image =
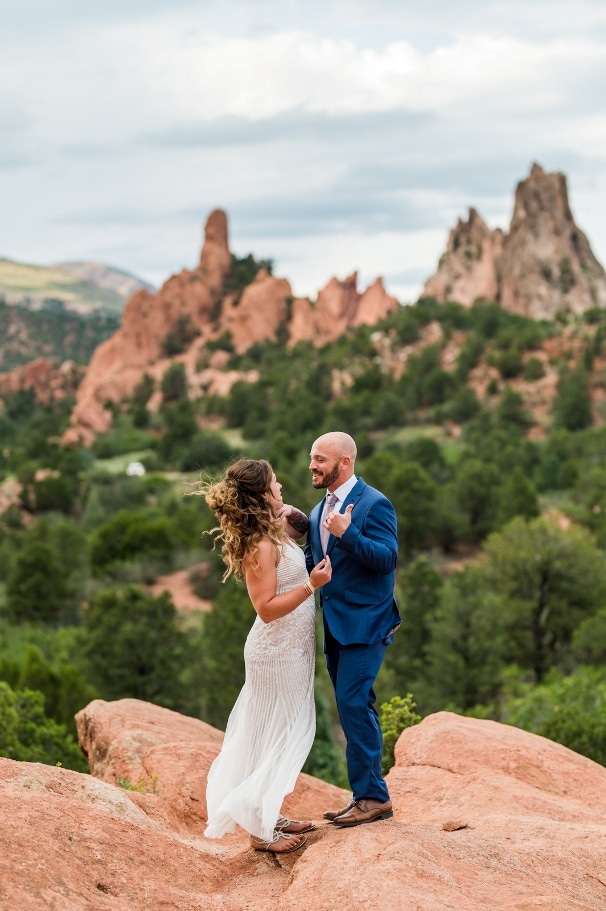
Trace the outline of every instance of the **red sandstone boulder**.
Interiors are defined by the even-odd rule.
[[[203,794],[205,776],[223,735],[201,722],[134,700],[121,700],[115,703],[94,702],[77,716],[80,736],[96,778],[46,766],[0,760],[0,808],[5,824],[0,830],[0,907],[5,911],[147,911],[161,907],[165,911],[250,911],[251,907],[272,911],[331,911],[341,907],[359,911],[602,911],[606,894],[606,769],[554,743],[511,727],[443,712],[431,716],[403,733],[396,747],[396,764],[387,777],[394,805],[394,819],[343,831],[322,820],[320,811],[349,795],[307,776],[300,776],[288,813],[313,816],[319,825],[302,851],[278,858],[251,850],[243,832],[212,842],[202,837],[202,813],[191,811],[192,797]],[[109,782],[122,776],[143,777],[149,784],[148,793],[126,790]]]
[[[76,715],[79,743],[88,760],[91,773],[97,778],[116,784],[122,781],[139,790],[133,792],[135,799],[156,818],[164,818],[168,826],[177,831],[203,832],[206,816],[206,779],[209,767],[221,748],[223,733],[199,720],[135,699],[125,699],[112,702],[94,701]],[[293,794],[287,800],[285,806],[287,813],[320,816],[328,803],[340,806],[349,797],[341,790],[302,773]]]

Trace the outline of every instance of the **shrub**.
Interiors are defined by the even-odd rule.
[[[511,348],[500,353],[494,357],[495,365],[499,371],[503,379],[508,379],[516,377],[521,373],[523,365],[521,351],[517,348]]]
[[[44,698],[42,693],[26,689],[14,692],[6,682],[0,680],[0,756],[22,762],[38,762],[50,765],[60,765],[76,771],[87,772],[88,766],[75,739],[69,735],[64,726],[47,717],[44,711]]]
[[[559,743],[578,753],[606,766],[606,676],[603,669],[581,667],[574,674],[563,678],[554,673],[541,685],[534,687],[527,684],[520,687],[521,693],[504,704],[501,720]]]
[[[535,381],[541,378],[545,375],[544,367],[542,362],[539,358],[531,357],[524,366],[522,375],[524,380],[530,382]]]
[[[230,459],[233,453],[231,448],[220,434],[210,431],[198,431],[184,450],[179,463],[179,470],[184,472],[220,468]]]
[[[162,346],[163,354],[168,357],[171,357],[181,353],[186,350],[194,339],[200,335],[200,330],[192,322],[191,317],[187,314],[180,314],[177,318],[171,330],[164,339]]]
[[[114,563],[128,560],[137,555],[143,554],[161,557],[169,557],[175,546],[175,535],[172,521],[166,517],[153,517],[121,511],[97,529],[92,538],[90,554],[91,565],[96,572],[106,569]]]
[[[164,402],[175,402],[188,397],[187,381],[184,364],[180,363],[173,363],[168,367],[163,376],[161,382],[161,390]]]
[[[409,692],[404,698],[397,696],[393,697],[390,701],[381,705],[380,720],[383,736],[382,772],[384,776],[395,764],[395,746],[403,730],[416,724],[422,720],[420,716],[413,711],[416,705],[411,694]]]

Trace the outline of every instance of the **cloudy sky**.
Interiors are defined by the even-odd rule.
[[[424,280],[433,272],[451,226],[472,204],[492,227],[509,225],[516,182],[526,177],[533,161],[567,174],[572,210],[603,265],[606,259],[606,2],[599,0],[300,0],[0,0],[0,200],[0,256],[38,264],[77,259],[102,260],[159,284],[173,272],[196,265],[206,216],[216,206],[228,211],[232,252],[275,260],[275,272],[290,279],[295,294],[315,296],[328,279],[358,270],[362,289],[381,274],[389,290],[403,301],[415,300]]]

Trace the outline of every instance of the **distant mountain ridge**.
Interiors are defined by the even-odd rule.
[[[82,280],[103,288],[114,291],[125,300],[138,290],[142,288],[153,293],[156,287],[127,271],[119,269],[97,261],[68,261],[55,264],[54,268],[68,271]]]
[[[83,262],[75,261],[44,266],[20,262],[0,257],[0,296],[6,303],[37,310],[72,311],[84,316],[94,313],[121,315],[125,301],[136,291],[142,289],[153,291],[153,286],[134,275],[100,262]]]

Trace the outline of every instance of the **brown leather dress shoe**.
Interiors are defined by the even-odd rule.
[[[340,827],[351,827],[393,817],[393,812],[391,799],[385,802],[371,799],[361,799],[354,802],[353,806],[344,813],[333,820],[334,825]]]
[[[323,818],[333,821],[339,816],[345,814],[349,810],[355,806],[355,801],[352,797],[352,800],[344,807],[338,810],[329,810],[323,813]]]

